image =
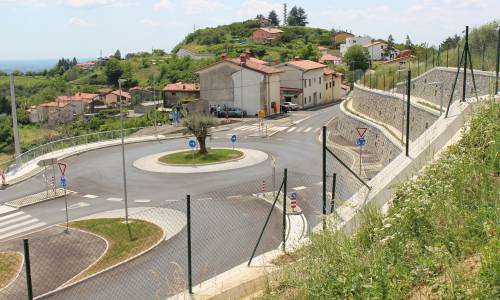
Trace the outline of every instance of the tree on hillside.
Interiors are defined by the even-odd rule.
[[[348,73],[348,81],[354,82],[354,78],[352,78],[352,70],[362,70],[363,72],[367,70],[369,66],[369,54],[367,48],[359,45],[355,45],[350,47],[349,47],[345,54],[343,59],[345,63],[348,67],[351,72]]]
[[[9,102],[9,101],[5,95],[1,95],[3,96],[0,96],[0,115],[3,114],[10,114],[11,112],[11,106]]]
[[[4,114],[5,115],[0,115],[0,140],[6,145],[10,145],[13,143],[12,126],[12,121],[11,117]]]
[[[391,35],[393,34],[389,34],[387,41],[387,47],[384,51],[384,55],[385,57],[389,57],[391,53],[394,49],[395,45],[393,36]]]
[[[290,10],[289,15],[287,21],[288,25],[293,26],[306,26],[307,23],[308,25],[307,17],[307,13],[306,15],[304,8],[295,6]]]
[[[76,64],[78,63],[77,60],[75,56],[72,61],[72,66],[78,65]]]
[[[302,49],[301,55],[303,59],[311,60],[315,60],[318,58],[319,54],[318,48],[313,46],[312,44],[308,44],[304,49]]]
[[[471,32],[470,37],[470,42],[472,50],[477,52],[481,55],[482,65],[481,69],[484,70],[484,66],[485,54],[487,48],[496,46],[496,38],[497,34],[496,31],[499,25],[495,22],[491,22],[478,28],[474,28]]]
[[[119,60],[121,60],[121,53],[119,49],[118,48],[113,56],[115,58]]]
[[[209,132],[211,127],[212,127],[218,123],[216,119],[211,115],[207,114],[193,113],[183,119],[182,123],[186,128],[186,132],[195,136],[198,142],[199,146],[199,152],[198,150],[199,155],[203,155],[207,154],[206,142],[206,138]]]
[[[279,21],[278,16],[275,10],[272,10],[269,12],[268,19],[272,22],[270,23],[274,26],[278,26],[279,25]]]
[[[405,49],[415,50],[414,49],[414,44],[412,43],[410,38],[409,35],[406,35],[405,42]]]
[[[115,58],[111,58],[107,63],[105,67],[105,74],[107,78],[108,83],[112,84],[116,86],[118,85],[118,79],[122,76],[123,72],[119,60]]]

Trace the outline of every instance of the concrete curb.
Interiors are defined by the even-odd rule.
[[[178,167],[181,166],[191,166],[198,167],[203,166],[214,165],[242,160],[244,159],[246,155],[242,151],[242,156],[237,158],[232,159],[219,162],[208,163],[202,164],[191,164],[187,165],[181,164],[170,164],[159,161],[157,162],[159,163],[166,166]],[[181,149],[183,150],[175,150],[165,154],[165,155],[172,154],[180,152],[186,152],[190,150]],[[232,149],[232,148],[217,147],[212,149],[230,149],[235,150],[238,148]]]

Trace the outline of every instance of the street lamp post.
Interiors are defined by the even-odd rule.
[[[125,210],[125,221],[129,229],[129,233],[130,235],[130,230],[128,216],[128,209],[127,186],[126,173],[125,162],[124,139],[124,120],[122,108],[122,84],[126,82],[127,81],[123,79],[119,79],[118,81],[119,87],[119,97],[120,95],[119,104],[120,117],[121,137],[121,141],[122,163],[123,185],[124,196]]]

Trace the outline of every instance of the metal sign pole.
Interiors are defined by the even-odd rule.
[[[66,228],[65,232],[68,233],[69,233],[69,218],[68,209],[67,194],[66,183],[64,186],[64,194],[65,202],[66,218]]]
[[[362,146],[360,143],[359,154],[359,175],[362,176],[361,174],[362,170],[362,161],[361,163],[362,155]]]

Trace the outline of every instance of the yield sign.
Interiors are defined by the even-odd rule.
[[[66,163],[58,163],[59,168],[62,175],[63,176],[65,175],[66,167],[67,167]]]
[[[365,134],[367,130],[367,128],[356,128],[356,129],[358,133],[359,137],[363,137]]]

